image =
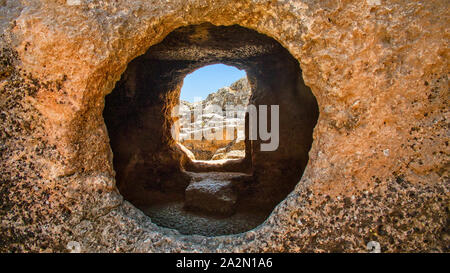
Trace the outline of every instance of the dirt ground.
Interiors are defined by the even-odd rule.
[[[246,208],[243,206],[238,206],[236,213],[228,217],[219,217],[191,211],[184,209],[184,204],[183,200],[178,200],[141,208],[142,211],[151,218],[152,222],[160,226],[178,230],[180,233],[188,235],[194,234],[208,236],[216,236],[241,233],[252,229],[263,223],[270,212],[259,211],[255,208]]]

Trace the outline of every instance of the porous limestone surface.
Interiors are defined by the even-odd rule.
[[[262,0],[218,0],[124,1],[80,0],[78,5],[70,5],[64,0],[5,0],[0,5],[1,59],[0,112],[0,252],[72,251],[74,247],[80,252],[282,252],[365,252],[370,241],[379,242],[382,252],[407,251],[449,251],[448,109],[449,11],[446,0],[411,1],[405,0],[368,1]],[[107,130],[102,117],[105,95],[110,92],[129,62],[178,27],[206,22],[218,25],[240,25],[267,35],[278,41],[299,61],[305,82],[317,98],[320,112],[307,167],[295,190],[277,206],[267,220],[256,229],[236,235],[211,237],[182,235],[175,231],[156,226],[151,219],[122,198],[116,187]]]

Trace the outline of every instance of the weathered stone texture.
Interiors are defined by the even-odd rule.
[[[186,188],[185,201],[185,207],[192,208],[211,213],[216,213],[220,215],[228,215],[233,213],[237,200],[237,194],[233,192],[231,181],[223,181],[216,179],[208,179],[198,182],[192,183]]]
[[[405,251],[449,251],[448,117],[449,3],[444,0],[412,1],[404,0],[368,1],[274,1],[254,0],[234,1],[222,0],[124,1],[80,0],[80,5],[70,6],[63,0],[0,1],[1,20],[0,150],[0,251],[67,251],[68,242],[78,242],[82,251],[129,251],[152,252],[205,251],[229,252],[234,251],[312,251],[319,252],[342,251],[365,251],[368,241],[379,241],[382,252]],[[115,185],[111,148],[102,114],[105,95],[111,91],[129,62],[160,41],[177,27],[206,23],[221,25],[238,24],[276,39],[299,61],[305,82],[316,96],[320,112],[306,170],[293,192],[277,206],[267,221],[257,228],[242,234],[216,237],[187,236],[154,225],[149,218],[122,198]]]

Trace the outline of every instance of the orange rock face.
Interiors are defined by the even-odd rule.
[[[448,15],[447,2],[442,0],[416,1],[399,0],[379,1],[236,1],[218,0],[130,1],[23,1],[6,0],[0,8],[1,56],[0,89],[0,252],[34,252],[45,251],[170,252],[188,251],[247,252],[268,251],[365,252],[369,241],[379,242],[382,252],[411,251],[449,252],[448,117],[448,59]],[[289,160],[289,145],[268,160],[257,154],[252,160],[261,172],[255,174],[269,192],[286,171],[297,175],[305,169],[294,189],[286,187],[290,194],[279,203],[266,221],[255,229],[232,236],[197,238],[159,227],[148,217],[124,199],[116,184],[116,172],[110,140],[114,134],[104,121],[105,96],[112,91],[131,62],[178,28],[203,23],[224,26],[238,25],[265,35],[280,43],[298,63],[305,86],[311,90],[317,103],[319,114],[314,128],[312,144],[307,157]],[[171,149],[145,154],[145,158],[129,156],[126,163],[152,162],[155,172],[146,175],[157,186],[162,173],[168,175],[177,170],[184,159]],[[270,172],[275,160],[299,167]],[[148,115],[169,115],[164,108],[146,108]],[[192,42],[207,37],[208,32],[192,32]],[[154,97],[168,102],[176,100],[176,92],[169,92],[166,97]],[[308,136],[292,135],[289,139],[298,138],[300,144]],[[274,92],[271,96],[255,98],[261,101],[278,97]],[[135,138],[124,138],[132,149]],[[247,53],[266,49],[262,47],[242,52]],[[283,70],[274,63],[272,71]],[[293,106],[287,112],[300,110]]]

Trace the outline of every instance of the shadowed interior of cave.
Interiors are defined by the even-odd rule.
[[[256,227],[265,220],[277,204],[289,194],[300,180],[308,160],[308,153],[312,143],[312,133],[318,117],[318,105],[310,89],[304,84],[298,61],[274,39],[240,26],[215,26],[208,23],[178,28],[172,32],[161,42],[149,48],[147,52],[131,61],[113,91],[105,99],[104,117],[110,139],[117,186],[123,197],[151,217],[152,222],[164,227],[175,229],[184,234],[198,234],[208,236],[240,233]],[[180,92],[184,77],[198,68],[215,63],[221,63],[245,70],[251,90],[249,105],[279,105],[279,147],[274,151],[260,151],[262,140],[248,140],[249,115],[245,115],[245,157],[240,159],[218,160],[204,162],[192,160],[185,148],[173,138],[171,130],[176,118],[171,114],[179,101]]]

